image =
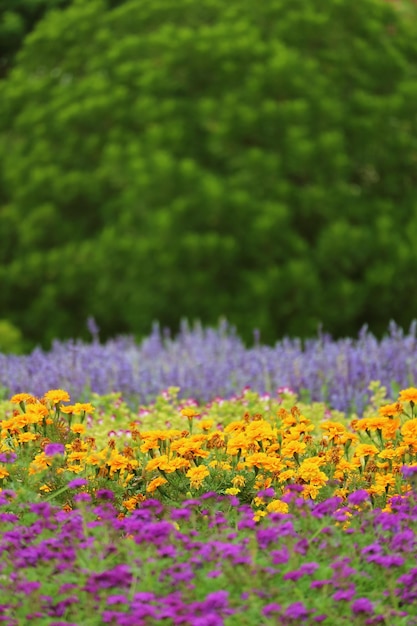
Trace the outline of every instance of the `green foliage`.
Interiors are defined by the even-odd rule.
[[[86,317],[94,314],[105,337],[122,331],[146,334],[153,319],[174,329],[183,316],[210,324],[225,314],[247,339],[257,326],[267,342],[285,334],[312,335],[320,321],[333,335],[354,334],[365,321],[376,332],[384,332],[389,316],[404,326],[415,316],[414,271],[416,260],[417,209],[416,200],[417,119],[414,112],[417,95],[417,21],[409,16],[414,4],[406,1],[407,14],[380,0],[353,3],[346,0],[266,0],[260,3],[216,0],[129,0],[115,7],[103,0],[75,1],[65,10],[48,12],[26,39],[13,70],[0,85],[0,275],[4,313],[30,340],[47,343],[54,337],[83,336]]]
[[[6,75],[14,63],[15,57],[22,46],[26,35],[31,32],[37,23],[43,16],[47,10],[63,8],[69,4],[71,0],[0,0],[0,78]]]
[[[24,344],[22,334],[19,329],[14,326],[10,321],[0,319],[0,352],[5,353],[21,353],[23,349]]]

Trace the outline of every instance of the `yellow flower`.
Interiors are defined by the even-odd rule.
[[[40,403],[36,403],[28,405],[26,412],[27,422],[35,424],[40,423],[45,417],[49,415],[49,411],[48,411],[47,407]]]
[[[225,494],[232,495],[238,495],[236,494],[240,493],[240,489],[236,488],[237,487],[233,487],[225,490]]]
[[[410,387],[410,388],[400,391],[399,397],[399,401],[402,402],[412,402],[416,403],[417,401],[417,388],[413,387]]]
[[[275,499],[270,501],[266,508],[269,513],[288,513],[289,508],[287,503],[284,502],[278,499]]]
[[[257,467],[257,468],[272,472],[279,472],[283,466],[281,461],[276,457],[269,456],[268,454],[261,452],[253,454],[246,459],[248,467]]]
[[[227,454],[232,456],[236,455],[240,452],[247,450],[249,443],[245,434],[243,432],[233,436],[228,442],[227,447]]]
[[[245,486],[246,481],[244,476],[238,474],[233,478],[231,482],[234,487],[241,487]]]
[[[287,457],[292,457],[296,454],[303,454],[306,449],[306,445],[304,442],[294,441],[288,441],[284,440],[282,447],[282,456]]]
[[[279,482],[281,483],[286,481],[294,477],[295,475],[295,471],[292,469],[287,469],[289,470],[285,470],[279,474]]]
[[[371,444],[360,444],[356,447],[355,451],[354,456],[355,457],[375,456],[379,451],[377,447]]]
[[[50,403],[55,405],[61,402],[66,402],[70,401],[70,395],[66,391],[59,389],[55,390],[51,390],[45,393],[44,396],[45,400],[49,401]]]
[[[96,409],[89,403],[76,403],[73,405],[66,405],[61,407],[61,412],[68,414],[70,413],[76,415],[83,413],[87,413],[92,414]]]
[[[43,452],[36,455],[34,459],[29,466],[29,470],[28,471],[29,475],[32,475],[42,471],[48,467],[52,464],[52,457],[47,457],[44,452]]]
[[[2,479],[10,475],[9,473],[4,467],[0,467],[0,479]]]
[[[167,455],[162,455],[160,456],[150,460],[145,467],[146,471],[152,471],[156,469],[163,471],[170,471],[170,463],[168,459]]]
[[[51,487],[46,484],[43,485],[39,487],[39,491],[43,491],[47,493],[52,491]]]
[[[403,412],[403,408],[400,402],[396,402],[396,403],[384,405],[379,408],[378,411],[380,415],[388,417],[393,416],[399,415]]]
[[[135,509],[138,502],[138,499],[134,496],[130,498],[123,501],[122,504],[127,510],[132,511]]]
[[[24,433],[19,434],[18,439],[19,443],[26,443],[30,441],[32,441],[36,439],[36,435],[32,433],[28,432],[24,432]]]
[[[36,398],[30,394],[26,393],[19,393],[21,394],[17,394],[13,395],[10,401],[11,403],[15,404],[36,402]]]
[[[204,419],[206,420],[201,420],[197,425],[199,428],[205,432],[207,432],[212,428],[214,424],[214,420],[212,419]]]
[[[166,471],[171,473],[177,470],[186,469],[190,468],[190,461],[181,457],[176,457],[169,462],[169,468],[164,471]]]
[[[401,432],[405,444],[414,444],[417,438],[417,419],[413,419],[406,421],[401,428]]]
[[[267,515],[267,511],[259,510],[257,511],[256,511],[253,517],[253,520],[257,522]]]
[[[77,424],[73,424],[71,427],[71,431],[77,434],[85,434],[86,430],[86,428],[84,424],[79,423]]]
[[[251,441],[258,441],[271,440],[275,439],[275,435],[273,430],[270,424],[264,420],[257,420],[248,424],[246,430],[245,436]]]
[[[210,473],[207,467],[202,465],[196,467],[190,468],[185,475],[189,478],[191,487],[196,489],[200,487],[206,477],[210,475]]]
[[[168,482],[166,479],[161,476],[154,479],[148,484],[146,491],[150,493],[152,493],[159,487]]]
[[[182,409],[181,409],[180,413],[185,417],[190,418],[192,418],[200,415],[200,413],[194,409],[190,407],[186,407]]]

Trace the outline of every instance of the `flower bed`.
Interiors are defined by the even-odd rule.
[[[295,624],[300,623],[412,624],[417,612],[416,524],[417,520],[417,419],[415,415],[417,388],[402,389],[396,402],[381,403],[381,388],[374,386],[375,407],[362,418],[327,419],[330,415],[312,410],[309,418],[292,401],[295,397],[285,389],[276,406],[270,402],[264,413],[252,412],[238,402],[239,420],[227,409],[224,422],[207,417],[213,405],[201,408],[195,403],[182,403],[178,411],[179,428],[144,429],[139,416],[128,425],[130,438],[111,435],[104,446],[97,445],[94,436],[96,409],[91,403],[71,403],[68,392],[50,389],[41,399],[25,393],[15,395],[1,422],[0,475],[1,564],[0,573],[0,618],[12,626],[25,620],[41,624],[152,624],[163,620],[168,624]],[[268,401],[249,394],[249,406]]]

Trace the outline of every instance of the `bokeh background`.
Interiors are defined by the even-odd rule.
[[[286,335],[305,337],[315,335],[319,325],[335,337],[355,335],[365,323],[377,336],[385,332],[390,318],[405,327],[417,316],[417,7],[416,1],[345,0],[0,0],[0,351],[28,351],[36,345],[48,348],[53,338],[88,337],[87,318],[96,319],[102,340],[124,332],[139,338],[149,334],[153,320],[175,331],[182,317],[212,325],[225,316],[248,343],[257,327],[263,342],[272,342]]]

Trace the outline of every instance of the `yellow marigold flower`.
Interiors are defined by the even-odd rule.
[[[68,414],[79,415],[83,413],[87,413],[92,414],[96,409],[89,403],[76,403],[73,405],[65,405],[60,408],[61,412]]]
[[[127,510],[132,511],[136,508],[138,501],[137,497],[134,496],[130,498],[123,501],[122,504]]]
[[[11,425],[10,423],[9,429],[20,429],[28,425],[29,421],[28,422],[28,417],[26,413],[22,414],[20,414],[10,419]],[[8,427],[6,426],[8,425],[3,423],[3,427]]]
[[[292,469],[287,469],[289,470],[285,470],[279,474],[279,482],[281,483],[291,479],[295,476],[295,471]]]
[[[242,420],[240,421],[234,421],[229,424],[224,428],[224,432],[227,433],[240,433],[246,430],[246,423]]]
[[[181,409],[180,413],[185,417],[190,418],[196,417],[200,415],[200,412],[199,412],[194,409],[190,407],[186,407],[182,409]]]
[[[415,442],[417,438],[417,419],[412,419],[405,422],[401,428],[401,432],[405,444],[411,444]]]
[[[171,473],[177,470],[186,469],[188,469],[189,468],[191,464],[189,460],[181,457],[177,457],[175,458],[170,460],[169,465],[169,469],[164,470]]]
[[[310,424],[304,425],[306,424],[297,424],[290,428],[285,434],[285,441],[299,441],[300,438],[308,432],[314,430],[314,425]]]
[[[19,443],[27,443],[36,439],[36,435],[33,433],[28,432],[24,432],[24,433],[19,434],[18,439]]]
[[[392,486],[391,487],[395,485],[395,478],[393,474],[391,473],[388,473],[384,474],[376,474],[375,477],[375,484],[379,486],[381,484],[384,488]]]
[[[381,416],[385,416],[387,417],[399,415],[403,412],[403,408],[401,403],[400,402],[396,402],[396,403],[384,405],[379,408],[378,411],[379,412]]]
[[[68,464],[66,469],[71,472],[78,474],[84,471],[85,467],[85,466],[81,464],[77,465],[72,464]]]
[[[278,458],[270,456],[268,454],[261,452],[253,454],[246,459],[247,465],[249,467],[257,467],[257,468],[272,472],[279,472],[283,468],[283,464]]]
[[[86,428],[84,424],[79,423],[77,424],[73,424],[71,427],[71,431],[75,433],[76,434],[85,434],[86,430]]]
[[[225,494],[230,495],[238,495],[236,494],[240,493],[240,489],[236,488],[237,487],[233,487],[225,490]]]
[[[9,473],[4,467],[0,467],[0,479],[2,479],[10,475]]]
[[[202,420],[197,424],[198,428],[199,428],[205,432],[207,432],[212,428],[214,424],[214,420],[212,419],[204,419],[206,420]]]
[[[140,451],[144,453],[148,452],[149,450],[158,449],[160,445],[160,441],[158,437],[150,438],[152,437],[147,437],[143,444],[140,447]]]
[[[50,467],[52,463],[52,457],[47,457],[44,452],[43,452],[36,455],[34,459],[29,466],[28,474],[32,475],[42,471],[48,467]]]
[[[257,511],[256,511],[253,517],[253,520],[256,522],[260,521],[261,519],[267,515],[267,511],[259,510]]]
[[[29,404],[26,410],[26,415],[29,423],[40,423],[43,419],[45,417],[49,415],[49,412],[46,406],[40,403],[33,404]]]
[[[256,441],[262,441],[266,439],[271,440],[275,439],[275,435],[273,430],[270,424],[264,420],[257,420],[248,424],[246,430],[246,436],[249,440]]]
[[[304,453],[306,449],[306,443],[298,441],[288,441],[285,439],[282,444],[281,452],[282,456],[287,457],[292,457],[296,454],[299,455]]]
[[[382,458],[380,459],[387,459],[391,460],[397,458],[398,456],[398,450],[396,449],[383,449],[377,456]]]
[[[320,491],[320,487],[312,484],[305,484],[307,485],[303,485],[303,491],[301,492],[301,496],[305,499],[310,499],[308,498],[315,500]]]
[[[152,493],[159,487],[168,482],[166,479],[161,476],[154,479],[149,483],[146,490],[148,493]]]
[[[169,471],[170,469],[170,463],[168,459],[167,455],[162,455],[160,456],[150,460],[147,464],[145,468],[146,471],[152,471],[156,469],[163,471]]]
[[[46,484],[43,485],[39,487],[39,491],[42,491],[48,493],[52,491],[51,487]]]
[[[282,501],[278,499],[275,499],[270,501],[266,508],[269,513],[288,513],[289,508],[287,503]]]
[[[379,452],[378,448],[374,445],[370,444],[359,444],[356,448],[354,453],[354,457],[376,456],[375,455]]]
[[[382,417],[377,417],[367,418],[359,420],[356,425],[356,430],[360,430],[365,431],[363,430],[375,431],[378,429],[382,430],[387,424],[391,420],[387,417],[380,416]]]
[[[228,455],[234,456],[240,453],[238,452],[247,451],[249,443],[245,434],[246,433],[240,433],[233,436],[228,442],[226,451]]]
[[[36,398],[32,395],[27,393],[20,393],[12,396],[10,400],[11,403],[15,404],[36,402]]]
[[[195,488],[199,488],[206,477],[210,475],[210,473],[207,467],[202,465],[196,467],[190,468],[185,475],[189,478],[191,487]]]
[[[259,474],[256,479],[254,486],[255,490],[259,490],[266,489],[270,487],[272,483],[272,478],[270,477],[266,477],[262,474]]]
[[[59,389],[55,390],[50,390],[44,394],[44,399],[55,405],[61,402],[69,402],[70,400],[70,395],[66,391]]]
[[[233,487],[239,488],[245,486],[246,480],[244,476],[238,474],[231,480]]]
[[[342,433],[346,430],[344,425],[338,422],[330,421],[329,420],[321,423],[320,426],[321,429],[327,431],[330,438],[336,434],[338,434]]]
[[[417,401],[417,388],[413,387],[410,387],[410,388],[400,391],[399,397],[399,401],[402,402],[412,402],[416,403]]]

